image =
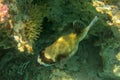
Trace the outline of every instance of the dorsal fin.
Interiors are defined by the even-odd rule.
[[[75,20],[74,22],[73,20],[73,25],[74,33],[78,34],[78,36],[81,32],[86,26],[86,24],[80,20]]]

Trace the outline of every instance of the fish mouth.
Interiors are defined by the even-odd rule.
[[[55,62],[51,59],[46,58],[44,55],[44,53],[40,55],[38,55],[37,62],[44,66],[50,66],[54,65]]]

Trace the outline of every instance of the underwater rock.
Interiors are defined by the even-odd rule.
[[[112,27],[111,28],[115,37],[120,40],[120,10],[113,16],[112,17],[112,24],[111,22]]]
[[[116,79],[118,76],[120,79],[120,55],[119,57],[120,49],[120,43],[117,41],[113,39],[108,39],[110,40],[106,40],[108,41],[104,43],[101,47],[102,47],[100,53],[101,58],[102,56],[103,65],[103,69],[100,73],[100,76],[104,77],[103,76],[105,77],[114,78]]]
[[[72,74],[67,74],[67,71],[66,73],[63,69],[63,71],[58,69],[54,69],[52,72],[52,74],[50,76],[51,80],[74,80],[72,76],[70,75]]]
[[[108,25],[112,26],[111,27],[111,31],[112,30],[115,37],[120,40],[120,8],[119,7],[120,1],[116,1],[118,2],[116,3],[111,3],[114,2],[114,0],[111,0],[107,2],[112,2],[109,4],[108,4],[102,1],[95,0],[94,2],[93,0],[93,5],[96,9],[97,11],[103,14],[108,14],[110,18],[111,19],[106,21]]]

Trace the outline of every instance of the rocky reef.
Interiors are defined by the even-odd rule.
[[[120,78],[120,14],[120,0],[0,0],[0,76],[0,80],[119,80]],[[37,59],[38,55],[41,54],[44,49],[49,46],[57,40],[61,36],[75,32],[75,27],[72,25],[75,20],[80,22],[79,26],[83,26],[84,27],[90,23],[94,16],[98,16],[98,20],[89,31],[87,35],[84,40],[80,42],[77,52],[69,59],[62,62],[57,63],[52,66],[46,67],[42,65],[38,64]]]

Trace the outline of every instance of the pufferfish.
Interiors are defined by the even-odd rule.
[[[89,30],[95,23],[98,19],[98,18],[96,15],[93,20],[91,22],[87,27],[81,27],[80,25],[81,29],[79,32],[79,33],[74,32],[67,35],[62,36],[57,39],[54,43],[47,47],[45,49],[42,53],[38,56],[37,61],[39,63],[42,65],[46,66],[50,66],[57,62],[60,62],[64,60],[68,59],[77,52],[79,44],[86,36]],[[75,21],[74,23],[73,21],[73,26],[79,24],[79,21]]]

